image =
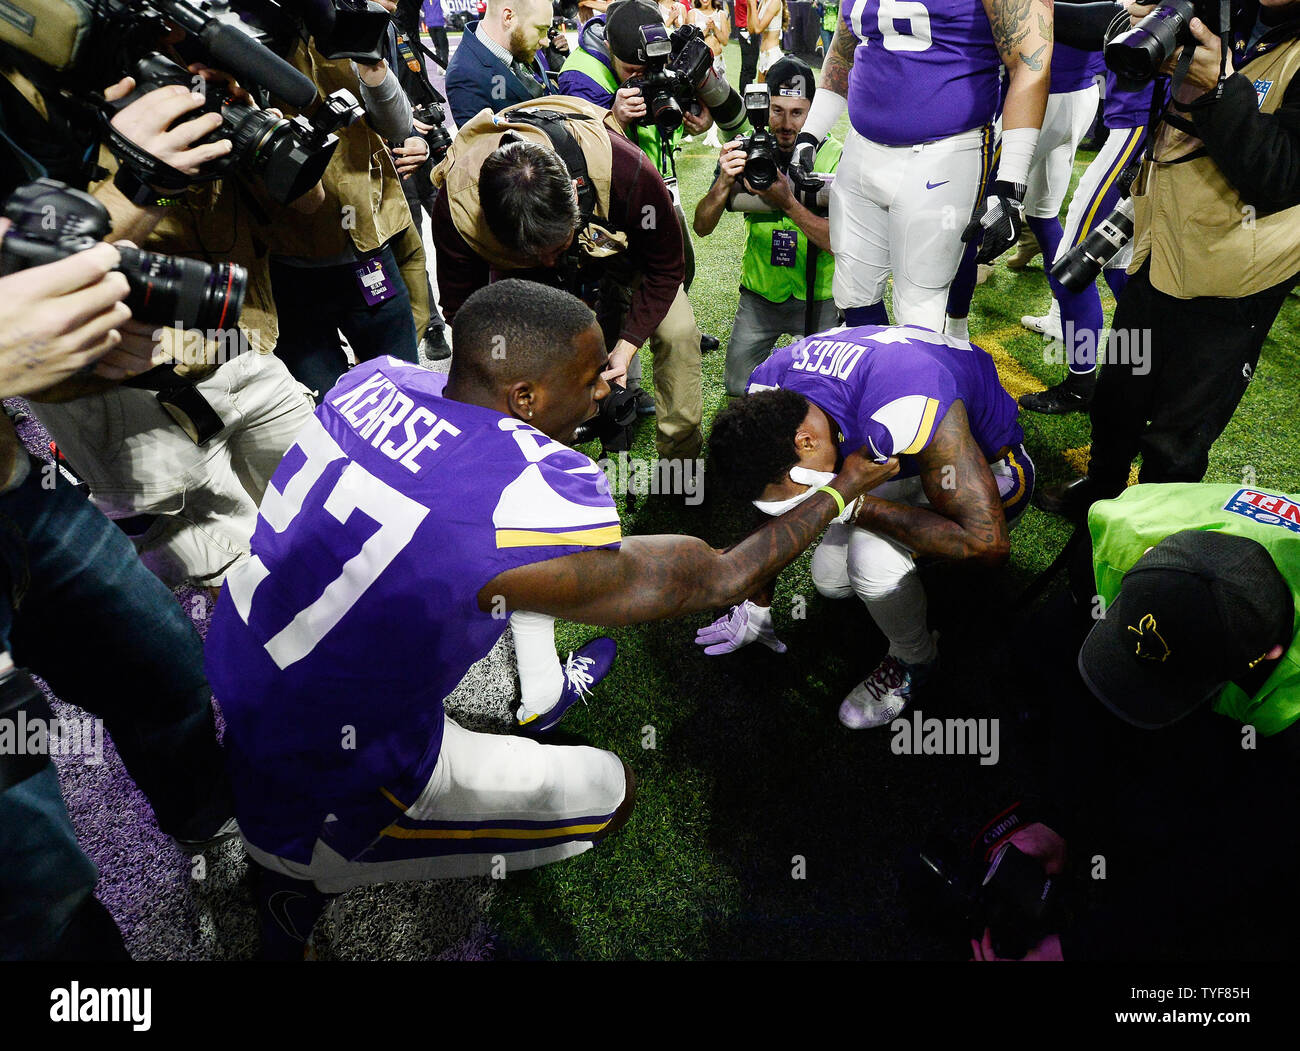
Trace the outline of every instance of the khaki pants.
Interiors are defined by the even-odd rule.
[[[702,448],[703,440],[701,425],[703,409],[700,334],[692,306],[683,287],[679,287],[671,306],[649,341],[652,356],[653,384],[657,406],[656,450],[661,459],[697,458]],[[607,281],[602,287],[602,325],[611,346],[615,340],[634,287]],[[637,374],[633,369],[629,371],[634,378]]]

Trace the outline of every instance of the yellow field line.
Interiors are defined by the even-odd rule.
[[[1044,390],[1045,384],[1016,360],[1004,346],[1004,341],[1015,335],[1025,334],[1027,330],[1016,325],[972,336],[972,341],[985,350],[993,357],[1003,386],[1017,400],[1024,394]]]

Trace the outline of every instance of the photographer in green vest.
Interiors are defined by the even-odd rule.
[[[829,182],[802,177],[797,187],[787,171],[791,152],[810,110],[816,80],[809,66],[801,60],[787,55],[770,69],[765,86],[770,93],[766,125],[775,144],[774,157],[779,170],[771,186],[759,192],[744,177],[753,138],[730,141],[722,150],[715,181],[694,212],[694,231],[702,237],[714,232],[724,210],[742,210],[747,228],[739,302],[728,346],[725,372],[728,395],[743,395],[751,371],[769,355],[781,335],[802,336],[836,326],[837,314],[832,292],[834,267],[826,208],[816,200],[829,194]],[[818,147],[813,173],[820,176],[834,174],[843,145],[829,135]],[[751,123],[764,118],[751,110]],[[758,96],[746,91],[747,105]]]

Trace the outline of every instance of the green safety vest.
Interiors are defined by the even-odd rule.
[[[742,286],[774,303],[783,303],[792,297],[807,301],[807,254],[809,243],[807,236],[788,216],[780,212],[745,212],[748,233],[742,264]],[[831,299],[835,257],[829,252],[819,249],[815,265],[815,284],[812,299],[817,302]],[[773,236],[777,230],[792,231],[797,239],[796,258],[793,266],[777,266],[772,264]],[[843,144],[829,135],[816,154],[814,171],[828,173],[836,171]]]
[[[833,32],[835,31],[838,25],[838,19],[839,7],[838,3],[832,2],[827,2],[824,6],[822,21],[822,29]]]
[[[1290,496],[1250,486],[1169,483],[1132,486],[1116,499],[1094,503],[1087,518],[1093,546],[1093,564],[1098,594],[1107,608],[1119,592],[1122,578],[1146,550],[1173,533],[1190,529],[1211,530],[1258,541],[1268,552],[1281,575],[1287,581],[1300,614],[1300,496]],[[1230,682],[1213,703],[1214,710],[1244,724],[1253,725],[1261,736],[1275,735],[1300,719],[1300,623],[1296,623],[1291,644],[1259,691],[1252,697]]]
[[[561,67],[561,73],[572,70],[585,74],[613,94],[618,90],[619,85],[612,69],[597,57],[581,48],[576,48]],[[636,142],[663,175],[668,176],[672,173],[668,158],[663,157],[658,128],[652,124],[648,126],[636,125]],[[670,138],[670,144],[674,149],[679,146],[683,135],[683,130],[680,126]]]

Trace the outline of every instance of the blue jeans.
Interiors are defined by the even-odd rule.
[[[278,318],[279,334],[275,352],[296,379],[315,392],[318,403],[349,367],[338,335],[341,330],[359,361],[367,361],[384,354],[416,364],[418,340],[411,301],[391,246],[377,254],[394,295],[380,304],[368,305],[360,289],[354,266],[299,267],[272,260],[271,277]]]
[[[150,801],[161,830],[182,839],[203,839],[234,813],[202,660],[202,641],[168,589],[142,566],[128,538],[79,492],[63,484],[46,490],[39,461],[34,461],[30,476],[17,490],[0,495],[0,643],[19,665],[44,678],[59,698],[103,719],[128,772]],[[92,894],[98,871],[78,846],[52,766],[0,794],[0,959],[49,956]]]

